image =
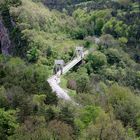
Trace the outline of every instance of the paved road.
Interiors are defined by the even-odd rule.
[[[65,100],[71,100],[70,96],[69,96],[65,90],[64,92],[64,88],[63,90],[59,85],[60,79],[57,75],[53,75],[52,77],[48,79],[48,81],[50,85],[52,88],[53,92],[55,92],[59,98],[61,98]]]
[[[65,90],[59,86],[61,73],[59,70],[56,75],[54,75],[47,80],[50,85],[52,88],[53,92],[55,92],[59,98],[61,98],[65,100],[71,100],[70,96],[69,96]],[[69,63],[63,68],[63,74],[65,74],[73,67],[79,62],[83,59],[80,57],[75,57],[77,58],[73,58],[75,59],[73,60]],[[88,54],[88,51],[85,51],[83,57]]]

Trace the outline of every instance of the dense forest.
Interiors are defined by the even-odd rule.
[[[0,0],[0,140],[140,140],[140,4],[139,0]],[[84,46],[84,50],[89,50],[89,54],[84,59],[65,75],[61,76],[61,86],[67,91],[73,102],[64,100],[57,97],[55,92],[53,92],[47,80],[53,73],[54,60],[59,59],[63,59],[66,63],[70,61],[74,53],[76,46]],[[96,40],[98,37],[98,43]]]

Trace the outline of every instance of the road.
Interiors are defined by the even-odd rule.
[[[64,89],[60,87],[59,82],[60,84],[60,77],[56,76],[58,75],[54,75],[48,79],[48,83],[49,83],[54,93],[55,92],[57,94],[58,98],[61,98],[65,100],[71,100],[71,98],[70,97]]]

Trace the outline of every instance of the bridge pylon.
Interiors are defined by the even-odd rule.
[[[58,71],[61,71],[61,74],[63,74],[64,60],[60,60],[62,59],[59,60],[55,60],[54,65],[53,73],[56,74],[57,74]]]
[[[82,46],[78,46],[78,48],[77,46],[75,52],[76,50],[76,56],[79,57],[79,55],[82,59],[84,56],[84,48]]]

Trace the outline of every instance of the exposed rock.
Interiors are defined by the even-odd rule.
[[[10,52],[12,45],[10,40],[8,31],[5,27],[3,23],[3,21],[1,17],[0,18],[0,52],[5,55],[9,55],[10,53]]]

